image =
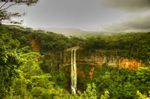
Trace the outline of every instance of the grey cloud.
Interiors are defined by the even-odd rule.
[[[134,17],[132,18],[120,23],[112,25],[104,29],[110,32],[133,32],[131,31],[136,32],[138,31],[141,32],[139,31],[144,32],[149,32],[150,30],[150,13],[149,15]]]
[[[139,29],[139,31],[144,30],[148,30],[150,21],[148,20],[150,19],[150,0],[39,0],[39,2],[34,6],[29,7],[21,5],[22,6],[16,6],[11,8],[10,11],[14,11],[25,12],[28,14],[22,17],[21,17],[24,21],[23,25],[34,27],[59,28],[77,28],[87,30],[97,30],[102,31],[100,30],[104,27],[102,26],[108,25],[112,23],[114,23],[114,25],[110,27],[105,29],[106,30],[122,31],[131,30],[135,30]],[[125,18],[129,16],[131,16],[130,18],[132,19],[124,21],[122,20]],[[139,14],[137,15],[142,17],[132,17],[136,14]],[[116,21],[119,21],[120,19],[121,23],[116,23]],[[129,10],[127,11],[120,10],[120,9]],[[139,13],[130,13],[133,12],[136,11]],[[144,17],[140,15],[145,15]],[[121,8],[118,10],[115,9]],[[149,15],[147,15],[145,14],[149,14]],[[140,12],[138,11],[141,10]]]
[[[113,7],[118,8],[125,10],[132,11],[147,10],[150,9],[150,0],[103,0],[103,3],[109,7]]]

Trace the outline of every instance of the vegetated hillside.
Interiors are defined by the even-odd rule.
[[[1,25],[0,28],[0,91],[0,99],[6,98],[7,99],[11,98],[18,99],[18,98],[25,99],[30,99],[34,98],[41,99],[66,98],[68,97],[72,99],[81,98],[85,99],[85,97],[90,98],[88,99],[95,98],[93,99],[102,98],[126,98],[145,98],[149,96],[150,86],[150,70],[149,66],[150,60],[150,33],[130,33],[117,35],[107,36],[91,37],[83,38],[73,37],[69,37],[51,32],[47,32],[40,30],[33,30],[29,28],[23,28],[21,27]],[[140,67],[135,70],[126,69],[122,68],[114,68],[107,65],[109,64],[103,64],[103,66],[95,66],[94,72],[90,64],[85,63],[85,64],[78,65],[78,87],[79,93],[75,95],[70,94],[70,65],[66,66],[64,64],[64,57],[65,55],[69,56],[70,54],[64,50],[66,49],[75,46],[80,46],[79,55],[86,57],[91,55],[98,50],[105,50],[107,55],[114,55],[106,50],[119,52],[117,55],[124,58],[141,60],[145,66]],[[92,80],[91,77],[91,72],[93,72]],[[89,54],[83,54],[87,52]]]

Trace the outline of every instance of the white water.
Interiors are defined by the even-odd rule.
[[[71,88],[72,94],[76,94],[77,86],[77,74],[76,61],[76,49],[72,49],[71,52]]]

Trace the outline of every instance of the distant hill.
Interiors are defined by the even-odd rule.
[[[83,37],[95,36],[106,35],[110,35],[110,33],[107,33],[95,31],[85,31],[80,29],[68,28],[45,28],[44,30],[57,33],[62,34],[66,36],[70,36]]]

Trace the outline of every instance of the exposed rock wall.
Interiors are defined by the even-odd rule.
[[[106,53],[104,52],[106,51],[98,51],[88,53],[82,52],[77,53],[77,71],[78,77],[83,78],[85,78],[87,76],[92,80],[94,76],[94,71],[96,66],[103,66],[105,64],[109,66],[115,67],[118,68],[123,68],[135,70],[142,65],[142,62],[139,60],[131,58],[123,57],[119,56],[116,52],[117,51],[112,51],[112,52],[110,51]],[[79,69],[78,65],[79,66],[84,64],[88,64],[89,67],[88,74],[86,74],[84,69]],[[64,60],[64,65],[66,62],[69,66],[70,62],[70,53],[69,53],[65,55]]]
[[[79,58],[79,62],[86,62],[90,64],[91,63],[95,64],[96,65],[100,65],[107,64],[109,66],[121,68],[138,69],[137,68],[141,66],[141,64],[142,64],[140,60],[137,60],[132,58],[130,59],[131,58],[120,57],[106,56],[98,56],[94,58],[94,59],[93,61],[93,57],[89,58],[90,59],[80,60]]]
[[[106,64],[109,66],[121,68],[136,69],[141,66],[142,62],[139,60],[131,58],[123,57],[122,57],[117,54],[118,53],[113,51],[111,52],[110,50],[108,54],[108,50],[106,54],[105,51],[100,51],[102,50],[94,52],[89,55],[86,54],[80,55],[80,52],[77,58],[77,62],[78,64],[82,64],[86,63],[95,65],[96,66],[100,66]]]

